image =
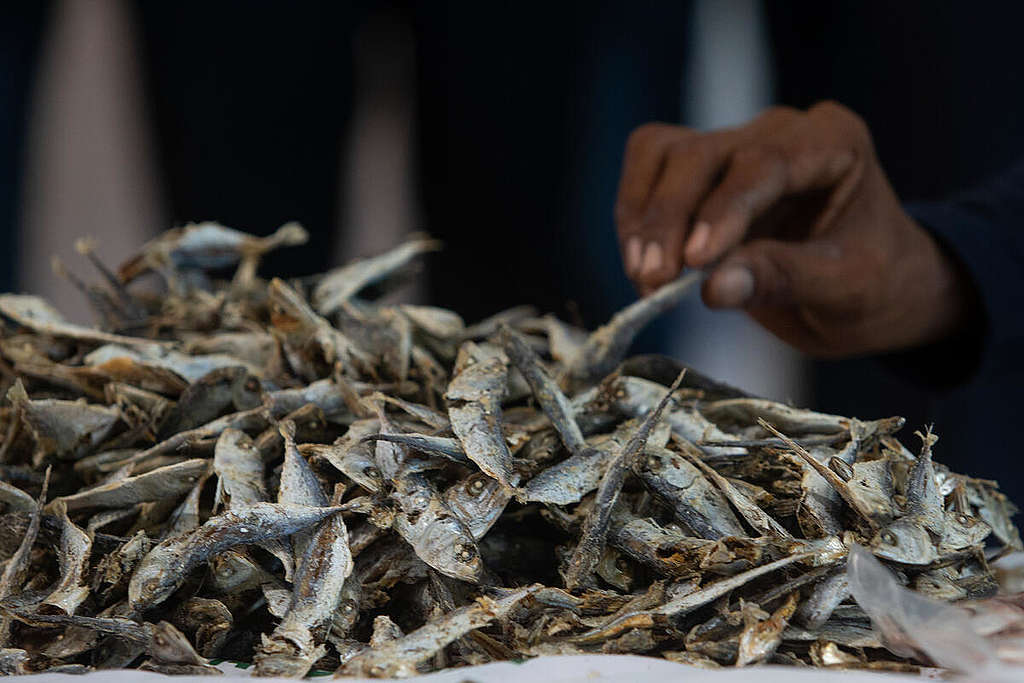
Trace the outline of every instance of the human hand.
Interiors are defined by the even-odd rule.
[[[627,143],[616,208],[618,234],[627,273],[644,295],[677,276],[684,266],[710,271],[701,293],[709,308],[742,308],[781,339],[804,351],[824,358],[897,350],[942,339],[966,323],[973,287],[959,266],[902,208],[877,159],[867,126],[855,113],[840,105],[825,101],[805,112],[782,108],[771,108],[743,127],[705,132],[655,122],[636,129]]]

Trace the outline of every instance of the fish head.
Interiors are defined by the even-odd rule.
[[[232,401],[237,411],[246,410],[254,408],[262,404],[264,396],[263,388],[259,378],[242,368],[234,368],[235,372],[232,378],[231,389]]]
[[[914,590],[930,597],[950,601],[961,600],[967,592],[962,588],[956,585],[948,573],[942,570],[925,571],[915,577],[912,583]]]
[[[149,647],[149,653],[157,660],[170,663],[205,664],[205,660],[198,655],[185,635],[180,632],[176,627],[165,621],[161,621],[153,626]]]
[[[333,627],[340,632],[347,633],[354,627],[360,614],[358,596],[343,596],[333,616]]]
[[[915,521],[907,520],[898,520],[881,529],[870,542],[870,548],[875,556],[904,564],[923,565],[931,563],[936,557],[936,550],[926,529]]]
[[[478,515],[486,513],[492,508],[498,507],[496,503],[502,500],[507,500],[507,493],[505,487],[498,481],[480,471],[471,475],[464,480],[460,487],[461,491],[460,495],[454,496],[449,499],[449,504],[459,508],[468,514]]]
[[[423,534],[419,542],[420,558],[445,575],[464,581],[478,583],[483,570],[483,564],[477,545],[461,523],[453,517],[443,517],[423,528]]]
[[[943,544],[958,548],[964,548],[982,543],[992,530],[988,524],[979,518],[964,513],[947,510],[945,514],[945,522]]]
[[[256,661],[257,667],[253,676],[268,677],[279,679],[301,679],[305,677],[311,668],[313,662],[309,657],[280,653],[275,653],[268,655],[261,654]],[[323,646],[318,647],[323,651]]]
[[[133,574],[129,582],[128,591],[129,603],[134,610],[143,610],[164,601],[178,588],[182,575],[175,575],[176,559],[163,553],[158,546],[146,556]],[[166,559],[172,561],[162,561]]]

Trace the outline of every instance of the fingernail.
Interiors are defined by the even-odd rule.
[[[716,277],[715,288],[719,305],[729,308],[737,308],[742,306],[753,296],[755,285],[754,276],[748,268],[737,265],[732,265],[724,268]]]
[[[626,267],[627,273],[632,274],[636,273],[639,269],[641,265],[642,251],[642,244],[640,238],[635,236],[628,239],[626,245]]]
[[[661,269],[663,262],[663,251],[661,245],[655,242],[649,242],[644,250],[642,267],[641,271],[645,274],[651,274],[655,273]]]
[[[693,262],[698,259],[708,240],[710,232],[710,225],[705,221],[700,221],[694,227],[685,249],[685,257],[688,262]]]

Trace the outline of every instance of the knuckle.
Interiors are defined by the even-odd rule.
[[[737,167],[741,167],[745,170],[749,169],[759,174],[769,171],[776,172],[787,163],[788,156],[787,151],[780,145],[769,143],[760,143],[747,146],[738,150],[734,156],[734,163]]]
[[[792,151],[780,145],[771,143],[761,143],[741,148],[734,156],[733,164],[737,171],[737,180],[733,188],[733,203],[744,209],[769,187],[787,187],[789,179]]]
[[[658,122],[650,122],[641,125],[634,129],[627,138],[626,149],[632,152],[644,149],[655,141],[663,137],[678,127],[669,124]]]
[[[870,131],[865,120],[849,108],[833,100],[826,100],[816,104],[808,111],[809,115],[819,119],[827,120],[837,127],[858,146],[868,146],[872,144]]]
[[[614,207],[614,216],[617,224],[621,230],[627,229],[634,218],[641,210],[641,203],[637,198],[630,196],[625,196],[619,198]]]
[[[810,107],[807,113],[814,114],[819,114],[843,116],[852,113],[846,106],[834,100],[823,100]]]
[[[757,262],[755,277],[757,284],[757,292],[759,303],[768,304],[778,304],[787,302],[793,289],[790,269],[776,259],[768,257]]]
[[[669,163],[676,165],[684,164],[701,168],[705,167],[715,157],[719,142],[714,136],[705,134],[685,137],[675,141],[669,146]]]
[[[677,212],[672,197],[667,195],[656,195],[651,197],[646,207],[641,227],[647,234],[663,234],[667,229],[673,217]]]
[[[762,111],[758,118],[764,121],[775,122],[787,122],[798,118],[804,115],[798,109],[783,105],[773,105]]]

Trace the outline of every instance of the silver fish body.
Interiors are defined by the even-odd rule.
[[[394,528],[412,547],[417,556],[425,563],[447,576],[474,583],[479,581],[483,568],[478,548],[471,533],[466,526],[448,507],[433,487],[420,476],[413,472],[397,481],[394,495],[398,502],[400,509],[394,520]]]
[[[129,601],[134,609],[143,609],[161,603],[177,589],[191,570],[222,552],[237,546],[252,544],[268,539],[286,536],[305,529],[335,513],[338,508],[326,507],[319,508],[268,503],[256,503],[236,510],[231,510],[212,518],[189,535],[166,540],[154,547],[137,567],[129,583]]]
[[[507,377],[507,364],[497,357],[481,362],[472,359],[471,351],[460,350],[461,368],[453,378],[444,396],[449,403],[448,410],[452,428],[462,445],[466,455],[478,465],[480,469],[511,489],[512,458],[501,428],[501,402],[505,396]]]

